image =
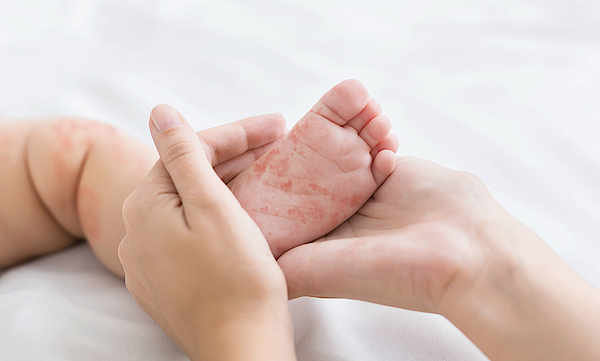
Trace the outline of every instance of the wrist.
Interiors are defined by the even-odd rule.
[[[295,360],[293,326],[286,298],[277,302],[249,302],[226,305],[207,310],[196,320],[194,328],[194,338],[190,340],[191,346],[185,350],[191,360]]]
[[[529,228],[505,214],[481,235],[486,238],[478,241],[483,244],[482,259],[469,284],[451,308],[444,309],[443,314],[460,329],[492,360],[585,360],[600,356],[600,352],[595,340],[600,336],[598,304],[600,304],[600,292],[580,277],[565,263]]]

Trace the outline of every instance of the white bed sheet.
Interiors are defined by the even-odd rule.
[[[150,108],[159,103],[172,103],[199,129],[252,115],[282,111],[291,126],[330,87],[344,78],[361,79],[383,106],[401,140],[400,154],[415,155],[479,175],[506,210],[536,231],[565,260],[596,287],[600,287],[600,101],[600,2],[592,0],[389,1],[244,1],[32,0],[20,1],[0,0],[0,117],[78,115],[113,123],[149,142],[147,123]],[[0,360],[176,360],[187,358],[137,306],[119,279],[106,272],[84,243],[70,249],[0,273]],[[346,300],[318,300],[305,298],[291,302],[299,360],[482,360],[486,359],[458,330],[442,317]]]

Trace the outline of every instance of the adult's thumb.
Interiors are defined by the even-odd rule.
[[[359,239],[335,239],[310,243],[296,247],[286,252],[278,259],[278,263],[285,275],[290,299],[304,296],[353,299],[393,306],[398,306],[398,292],[394,278],[395,274],[392,265],[380,261],[391,250],[385,250],[378,247],[379,242],[365,242]]]
[[[202,144],[197,135],[185,118],[171,106],[163,104],[157,106],[152,110],[150,118],[150,128],[153,140],[163,163],[183,203],[190,200],[204,197],[206,191],[223,184],[214,172],[205,155]]]

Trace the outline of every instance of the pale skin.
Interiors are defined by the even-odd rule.
[[[265,255],[266,240],[227,188],[217,184],[217,177],[206,162],[191,130],[184,123],[159,133],[152,125],[154,141],[162,157],[143,184],[128,198],[124,211],[128,232],[119,249],[128,288],[137,301],[194,360],[210,359],[231,360],[295,360],[289,322],[279,311],[286,313],[286,298],[281,296],[287,286],[288,296],[344,297],[444,315],[462,331],[492,360],[595,360],[600,358],[600,292],[576,274],[532,231],[509,215],[492,197],[483,183],[471,174],[454,171],[417,158],[400,157],[392,174],[358,212],[334,231],[315,242],[292,248],[278,259],[279,268],[273,266],[274,259]],[[215,182],[215,191],[208,194],[194,187],[195,182]],[[207,262],[194,262],[189,253],[201,255],[206,253]],[[220,281],[214,282],[208,277],[197,283],[196,276],[217,274]],[[234,306],[221,308],[221,302],[232,302]],[[220,295],[208,301],[204,294]],[[287,282],[281,282],[282,270]],[[154,121],[162,121],[158,113]],[[187,287],[170,286],[182,283]]]

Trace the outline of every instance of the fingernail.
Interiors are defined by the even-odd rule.
[[[183,124],[175,109],[169,105],[163,104],[155,107],[152,111],[150,117],[155,126],[159,132],[162,132],[169,129]]]

